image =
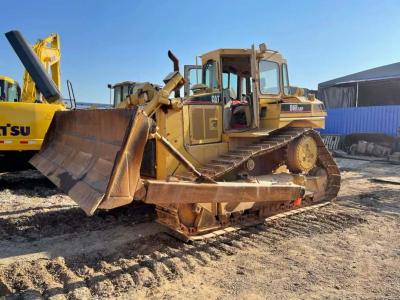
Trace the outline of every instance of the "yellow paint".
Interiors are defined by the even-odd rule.
[[[41,104],[18,102],[2,102],[0,105],[0,142],[0,151],[12,151],[40,150],[43,140],[55,112],[56,111],[65,109],[63,104]],[[21,141],[27,141],[29,144],[21,144]],[[12,132],[12,127],[14,127],[14,132]],[[15,135],[18,131],[19,135]],[[30,133],[24,136],[23,134]]]
[[[40,150],[45,135],[49,127],[55,112],[66,109],[64,104],[60,102],[48,103],[43,98],[43,103],[35,103],[37,98],[36,91],[36,85],[25,69],[24,73],[22,93],[21,99],[17,99],[21,102],[0,102],[0,151],[23,151]],[[37,42],[32,48],[48,72],[50,71],[52,79],[59,89],[61,84],[60,67],[60,42],[58,34],[52,34],[47,37]],[[11,84],[18,83],[14,80],[5,76],[0,76],[0,80],[4,80]]]

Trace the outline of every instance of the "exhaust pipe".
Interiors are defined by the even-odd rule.
[[[36,55],[33,51],[31,47],[27,42],[19,31],[13,31],[7,32],[5,35],[14,50],[28,72],[34,81],[36,85],[36,87],[46,100],[51,103],[59,100],[63,100],[61,94],[57,87],[46,71]]]
[[[173,63],[174,72],[179,72],[179,61],[177,57],[175,56],[171,50],[168,50],[168,56],[171,60]],[[180,89],[178,89],[173,92],[175,92],[174,94],[175,98],[181,97],[180,96]]]

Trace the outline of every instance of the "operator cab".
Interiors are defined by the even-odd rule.
[[[113,85],[109,84],[107,85],[110,90],[110,104],[114,107],[121,107],[122,103],[128,96],[132,97],[133,95],[137,95],[140,100],[138,100],[138,105],[143,104],[153,97],[154,90],[162,88],[158,85],[145,82],[125,81],[123,82],[117,83]],[[114,93],[112,97],[112,89]]]
[[[0,101],[13,102],[18,102],[20,101],[21,91],[20,87],[17,81],[5,76],[0,76]]]
[[[219,104],[222,108],[222,128],[223,132],[245,131],[260,127],[260,118],[266,117],[268,105],[282,103],[283,99],[289,96],[289,82],[286,62],[278,52],[266,48],[265,44],[261,44],[259,50],[254,48],[248,49],[220,49],[209,52],[201,56],[203,66],[195,65],[185,66],[185,102],[192,105],[201,104]]]
[[[118,107],[121,102],[130,94],[135,83],[134,81],[126,81],[118,83],[117,83],[113,85],[109,84],[108,87],[110,90],[110,104],[113,104],[114,107]],[[113,91],[113,98],[112,95],[112,89]]]

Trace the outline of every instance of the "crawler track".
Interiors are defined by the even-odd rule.
[[[291,142],[304,135],[309,135],[313,137],[317,143],[318,149],[318,164],[327,171],[328,181],[325,200],[328,201],[334,199],[338,194],[340,187],[340,172],[334,160],[325,146],[321,137],[316,131],[308,128],[286,128],[277,131],[269,136],[254,143],[231,151],[210,163],[200,170],[205,174],[216,180],[222,179],[224,175],[237,169],[244,164],[250,159],[259,156],[270,154],[275,151],[281,151]]]
[[[317,143],[318,150],[318,154],[317,166],[325,170],[327,175],[327,182],[325,194],[323,198],[318,202],[328,202],[334,199],[337,195],[339,191],[341,178],[339,169],[323,142],[318,132],[309,128],[296,128],[290,127],[275,131],[267,137],[258,140],[250,144],[234,149],[204,165],[199,170],[202,174],[217,181],[223,181],[227,175],[234,173],[238,173],[249,160],[255,158],[272,154],[276,152],[284,153],[286,148],[290,143],[303,136],[307,135],[312,136]],[[178,206],[172,205],[167,206],[158,206],[157,211],[161,223],[169,224],[180,224],[178,213]],[[186,240],[191,238],[189,233],[181,229],[186,227],[179,225],[174,225],[178,237]],[[280,205],[278,204],[276,208],[272,208],[273,214],[277,214],[287,210],[295,209],[294,205]],[[186,180],[195,181],[198,179],[191,173],[185,173],[177,177]],[[283,160],[275,164],[278,166],[285,163]],[[302,205],[314,204],[316,201],[311,201]]]

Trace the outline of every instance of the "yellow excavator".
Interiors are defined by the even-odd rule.
[[[126,82],[114,85],[114,109],[62,111],[56,112],[45,138],[42,150],[29,161],[56,185],[78,203],[89,216],[98,209],[111,209],[138,201],[155,205],[159,222],[169,227],[179,236],[186,239],[207,235],[211,231],[258,220],[285,211],[320,202],[329,201],[335,198],[340,188],[340,176],[339,169],[314,128],[323,128],[326,114],[323,103],[313,95],[303,96],[299,89],[295,94],[290,94],[287,62],[280,53],[262,44],[257,48],[253,46],[248,49],[219,49],[203,54],[201,66],[185,66],[185,76],[180,75],[178,59],[169,51],[175,69],[165,79],[162,87],[149,83]],[[193,72],[201,73],[201,79],[193,83]],[[180,96],[181,86],[185,86],[185,97]]]
[[[16,81],[8,77],[0,76],[0,153],[27,152],[40,150],[44,136],[56,111],[66,109],[59,92],[61,83],[60,74],[60,42],[58,34],[52,34],[44,39],[40,40],[31,48],[19,32],[15,31],[6,32],[6,37],[17,54],[25,67],[22,90]],[[42,78],[49,72],[51,73],[51,81],[45,83]]]

